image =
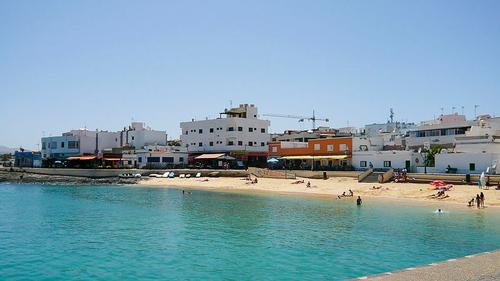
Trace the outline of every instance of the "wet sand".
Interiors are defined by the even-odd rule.
[[[141,186],[162,187],[188,188],[218,191],[259,192],[269,192],[285,194],[295,194],[303,196],[323,196],[332,198],[336,198],[344,192],[347,194],[350,188],[353,192],[355,197],[341,197],[341,200],[355,200],[356,196],[375,198],[394,199],[409,199],[428,203],[453,204],[466,207],[468,201],[482,191],[485,196],[485,207],[500,207],[500,190],[494,190],[494,188],[487,190],[482,190],[474,185],[455,185],[450,191],[446,192],[447,198],[439,199],[429,197],[437,192],[434,187],[428,184],[404,183],[390,183],[384,184],[362,183],[358,183],[357,179],[337,177],[326,180],[300,178],[295,180],[281,179],[258,178],[258,183],[251,184],[246,180],[241,178],[143,178],[137,184]],[[294,184],[297,180],[304,180],[304,183]],[[312,183],[310,188],[306,187],[307,182]],[[382,188],[373,189],[374,186]]]

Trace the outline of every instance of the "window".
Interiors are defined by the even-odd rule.
[[[314,144],[314,150],[320,150],[321,149],[321,145],[319,144]]]
[[[142,157],[138,157],[138,162],[141,163],[142,163]]]
[[[46,149],[46,143],[44,142],[42,142],[42,149]]]
[[[261,133],[265,133],[266,132],[265,128],[261,128]]]
[[[251,142],[248,142],[248,146],[253,146],[253,142],[249,141]]]
[[[184,162],[184,157],[179,157],[179,162],[182,162],[180,163]]]
[[[277,151],[277,147],[272,147],[272,152],[276,153]]]
[[[234,131],[234,127],[228,127],[227,131]]]
[[[261,142],[261,146],[265,146],[265,142]]]
[[[234,145],[234,142],[233,141],[229,141],[228,140],[227,145],[230,146]]]
[[[202,141],[201,143],[200,141],[198,144],[199,147],[202,147],[203,145]]]
[[[50,146],[49,148],[53,149],[57,149],[57,142],[52,142],[51,141]]]
[[[77,141],[68,141],[68,148],[71,149],[75,149],[79,148],[79,142]]]
[[[367,161],[360,161],[360,167],[367,167]]]
[[[386,167],[387,168],[392,166],[391,163],[391,161],[384,161],[384,167]]]
[[[200,135],[201,134],[203,133],[203,129],[199,129],[198,131]]]
[[[162,162],[165,163],[173,163],[174,161],[174,157],[162,157]]]
[[[469,170],[471,171],[475,171],[476,170],[475,167],[475,163],[470,163],[469,166]]]
[[[61,148],[64,148],[65,147],[65,143],[63,142],[61,142]]]
[[[328,144],[327,147],[327,151],[334,151],[334,145],[332,144]]]
[[[130,138],[133,140],[135,140],[135,137],[133,136]]]
[[[347,144],[340,144],[339,150],[340,149],[341,151],[345,151],[349,149],[348,148]]]
[[[243,131],[243,127],[238,127],[238,131],[241,131],[239,132]]]
[[[214,146],[214,142],[212,140],[210,143],[209,141],[209,146]]]
[[[243,144],[243,142],[242,141],[238,141],[238,146],[242,146]]]
[[[188,135],[188,131],[186,129],[185,134],[186,135]]]
[[[249,132],[253,132],[253,128],[249,128]]]
[[[210,128],[210,133],[213,133],[214,132],[214,128]]]
[[[147,162],[150,163],[159,163],[160,161],[160,157],[147,157]]]

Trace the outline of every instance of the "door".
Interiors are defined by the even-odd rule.
[[[410,159],[409,161],[408,159],[405,163],[405,167],[407,171],[410,171],[411,163]]]

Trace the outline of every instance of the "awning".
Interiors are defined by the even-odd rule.
[[[307,155],[303,156],[286,156],[282,157],[283,159],[290,160],[341,160],[349,158],[349,156],[347,155],[339,155],[319,156],[312,156]]]
[[[103,160],[108,161],[125,161],[129,159],[115,158],[103,158]]]
[[[213,160],[218,159],[226,155],[222,153],[218,153],[220,154],[203,154],[194,158],[196,160]]]
[[[77,160],[84,161],[93,160],[97,158],[96,156],[75,156],[71,157],[68,157],[67,160]]]

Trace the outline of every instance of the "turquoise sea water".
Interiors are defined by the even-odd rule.
[[[182,195],[181,190],[171,189],[101,186],[0,185],[0,280],[262,280],[339,280],[400,269],[500,248],[500,217],[498,212],[463,210],[452,210],[444,214],[435,214],[431,208],[366,201],[362,207],[355,206],[353,202],[321,199],[306,199],[288,196],[254,195],[193,191],[192,195]]]

